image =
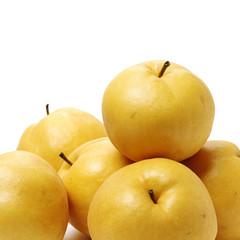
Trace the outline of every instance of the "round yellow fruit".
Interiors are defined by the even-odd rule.
[[[211,131],[214,118],[215,110],[214,102],[211,94],[205,83],[195,75],[185,68],[174,63],[165,64],[164,60],[143,62],[126,69],[120,73],[110,82],[105,91],[102,102],[102,112],[104,124],[109,137],[112,142],[118,150],[132,160],[137,161],[144,159],[156,157],[163,157],[172,159],[177,161],[181,161],[195,154],[204,144],[207,140]]]
[[[93,139],[107,136],[105,129],[103,125],[100,121],[90,114],[86,112],[73,108],[61,108],[49,114],[37,123],[32,125],[27,128],[21,137],[17,150],[23,150],[31,152],[36,154],[40,156],[47,161],[57,170],[61,167],[62,163],[59,159],[59,153],[63,152],[68,155],[76,148],[82,144]]]
[[[40,157],[32,153],[23,151],[13,151],[1,155],[0,160],[0,239],[5,240],[43,240],[62,240],[64,236],[67,227],[69,216],[68,202],[66,189],[57,173],[52,166]]]
[[[214,204],[218,222],[218,232],[216,240],[239,240],[240,238],[240,184],[240,150],[236,145],[230,142],[217,140],[219,141],[209,141],[203,146],[199,152],[190,158],[182,162],[199,176],[205,185],[209,192]]]
[[[63,179],[63,182],[67,190],[69,202],[70,218],[70,223],[76,228],[84,234],[89,235],[87,220],[89,205],[95,193],[101,184],[114,172],[132,162],[124,156],[113,146],[108,137],[105,137],[88,142],[75,149],[73,153],[70,154],[68,158],[73,164],[72,167],[65,162],[59,172]]]
[[[100,240],[104,239],[111,240],[157,240],[162,239],[167,240],[171,240],[175,239],[180,240],[215,240],[217,229],[216,215],[212,201],[206,188],[199,178],[189,169],[180,163],[172,160],[160,158],[143,160],[125,167],[112,174],[100,187],[94,196],[90,205],[88,217],[88,223],[90,235],[93,240]]]

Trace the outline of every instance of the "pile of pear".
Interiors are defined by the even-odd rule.
[[[224,140],[209,140],[215,118],[215,104],[211,93],[205,82],[186,68],[169,61],[155,60],[134,65],[120,72],[107,86],[102,99],[102,122],[89,113],[73,108],[65,107],[50,113],[48,105],[46,107],[46,116],[37,123],[30,126],[23,132],[16,150],[0,155],[0,239],[6,240],[25,239],[63,240],[69,223],[92,240],[173,240],[240,240],[240,150],[235,144]]]

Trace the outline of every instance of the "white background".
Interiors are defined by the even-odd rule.
[[[102,120],[101,111],[102,96],[106,87],[113,77],[126,68],[137,63],[149,60],[158,59],[168,60],[179,64],[187,68],[200,77],[207,85],[211,91],[215,101],[216,111],[214,124],[210,139],[218,139],[230,141],[240,146],[239,127],[240,120],[239,107],[240,98],[239,91],[240,78],[239,74],[240,62],[240,13],[239,1],[230,0],[226,1],[200,1],[188,0],[174,1],[168,0],[162,1],[152,0],[90,1],[54,1],[50,0],[32,1],[22,1],[0,0],[0,129],[0,154],[16,149],[20,136],[27,126],[38,121],[45,116],[45,104],[50,103],[50,112],[62,107],[75,107],[95,115],[98,119]]]

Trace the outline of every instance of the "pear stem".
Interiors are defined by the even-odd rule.
[[[63,160],[71,166],[74,164],[66,157],[64,153],[61,152],[59,155]]]
[[[46,112],[48,116],[49,114],[49,104],[46,104]]]
[[[166,61],[163,66],[158,76],[160,79],[162,77],[164,73],[168,66],[169,67],[170,66],[170,62],[168,61]]]
[[[151,199],[154,203],[155,205],[157,203],[155,199],[154,191],[151,189],[150,191],[149,189],[149,194],[151,198]]]

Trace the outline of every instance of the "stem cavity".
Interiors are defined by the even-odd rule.
[[[170,66],[170,62],[168,61],[166,61],[163,66],[158,76],[160,79],[162,77],[164,73],[168,66],[169,67]]]
[[[66,157],[64,153],[61,152],[59,155],[61,158],[71,166],[74,164]]]
[[[151,200],[155,203],[153,204],[157,204],[155,197],[154,191],[151,189],[150,191],[149,189],[149,193]]]

